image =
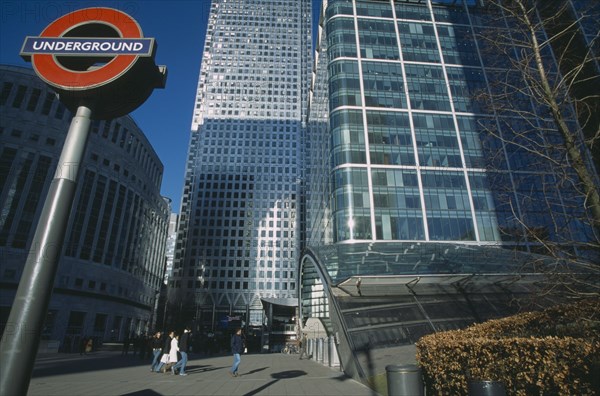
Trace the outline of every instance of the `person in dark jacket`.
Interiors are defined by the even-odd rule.
[[[233,364],[229,372],[232,377],[238,377],[238,368],[241,362],[241,355],[244,349],[244,345],[243,340],[241,334],[242,333],[241,328],[238,328],[233,336],[232,336],[230,344],[231,344],[231,350],[234,357]]]
[[[188,359],[188,355],[191,338],[191,331],[189,327],[185,327],[183,334],[180,336],[178,345],[179,347],[179,353],[181,354],[181,358],[171,369],[174,375],[178,369],[179,371],[179,375],[186,376],[185,370]]]
[[[128,353],[131,341],[129,334],[126,334],[124,340],[123,344],[122,355],[127,355]]]
[[[162,353],[162,349],[164,340],[162,338],[162,334],[159,330],[151,339],[150,344],[153,354],[153,359],[151,367],[151,371],[157,371],[160,360]]]
[[[168,363],[168,357],[170,353],[171,346],[171,342],[173,338],[175,335],[174,331],[171,331],[168,336],[166,336],[163,340],[161,355],[161,358],[156,369],[156,372],[160,372],[163,367]]]

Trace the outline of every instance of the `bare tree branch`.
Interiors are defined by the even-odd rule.
[[[532,0],[488,0],[486,8],[503,19],[476,30],[476,41],[482,56],[489,86],[476,92],[474,98],[486,112],[497,117],[495,123],[483,118],[478,125],[491,140],[483,139],[488,169],[498,175],[494,180],[507,186],[495,185],[499,199],[498,207],[506,216],[499,227],[515,245],[527,244],[530,249],[558,258],[580,260],[582,252],[595,252],[588,257],[600,258],[600,184],[592,160],[592,150],[599,145],[600,137],[600,93],[600,78],[597,67],[598,59],[592,50],[592,45],[583,44],[579,25],[589,16],[571,14],[568,1],[547,2]],[[548,286],[547,292],[563,291],[568,293],[598,294],[598,282],[571,273],[566,267],[547,272],[552,279]],[[598,277],[600,266],[589,266]]]

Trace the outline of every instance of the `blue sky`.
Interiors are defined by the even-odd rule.
[[[158,45],[155,61],[157,65],[165,65],[169,68],[166,89],[157,89],[145,103],[131,114],[154,148],[164,165],[164,172],[161,193],[173,200],[173,212],[179,212],[193,107],[210,4],[210,0],[148,0],[128,1],[124,0],[104,1],[72,1],[0,0],[0,63],[28,67],[32,67],[18,55],[25,36],[37,36],[49,24],[60,16],[78,9],[99,6],[116,8],[127,13],[137,20],[143,30],[144,36],[155,38]],[[319,5],[320,0],[312,0]]]

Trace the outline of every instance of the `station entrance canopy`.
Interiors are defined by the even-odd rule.
[[[395,348],[412,347],[424,334],[461,328],[493,318],[507,316],[517,312],[521,303],[540,287],[547,285],[548,279],[542,268],[552,265],[555,272],[559,267],[566,271],[573,271],[572,265],[553,258],[491,246],[464,244],[423,242],[377,242],[339,244],[306,249],[300,264],[300,313],[303,324],[310,318],[318,318],[326,326],[329,335],[335,336],[341,361],[347,374],[361,380],[365,379],[365,368],[375,365],[413,363],[415,353],[405,361],[398,361],[399,353],[389,353]],[[557,303],[546,296],[545,301],[535,300],[541,306]]]
[[[324,271],[330,284],[337,285],[355,276],[378,276],[456,274],[484,274],[521,272],[525,268],[535,271],[535,264],[549,264],[555,260],[548,257],[491,246],[421,242],[398,242],[394,243],[364,243],[331,245],[307,249],[306,256],[310,256]]]

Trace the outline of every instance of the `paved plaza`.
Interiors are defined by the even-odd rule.
[[[299,360],[298,355],[268,354],[253,354],[243,355],[238,377],[233,378],[227,373],[232,361],[232,355],[208,356],[191,354],[186,371],[189,375],[185,376],[150,372],[150,361],[129,355],[124,357],[118,351],[100,351],[88,355],[70,354],[54,354],[38,356],[29,388],[28,396],[48,396],[53,395],[70,396],[96,395],[149,396],[185,395],[243,395],[247,396],[260,395],[315,395],[378,396],[373,390],[346,376],[337,368],[331,368],[311,360]]]

